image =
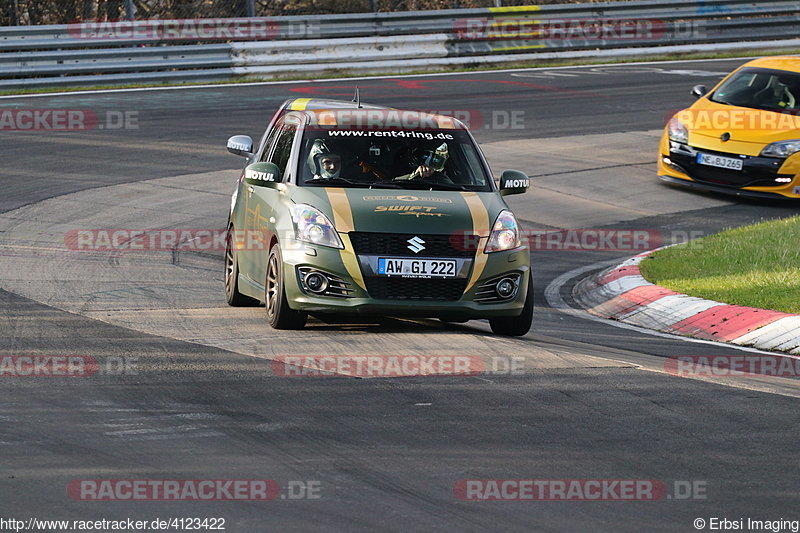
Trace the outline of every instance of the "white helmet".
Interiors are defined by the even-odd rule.
[[[322,167],[321,160],[326,156],[330,156],[341,157],[336,152],[332,151],[325,141],[322,139],[316,139],[313,143],[308,155],[307,163],[312,175],[328,179],[339,177],[341,169],[341,165],[337,168],[335,173],[331,173],[327,171]]]

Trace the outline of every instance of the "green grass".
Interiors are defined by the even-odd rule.
[[[649,281],[681,293],[726,303],[800,314],[800,215],[729,230],[657,252],[641,263],[641,274]]]
[[[782,50],[769,49],[761,50],[755,48],[751,50],[711,53],[676,53],[656,55],[645,55],[620,59],[576,60],[543,60],[495,65],[481,65],[424,69],[410,72],[404,72],[400,75],[409,75],[448,72],[467,72],[513,69],[573,66],[587,66],[605,64],[621,64],[648,61],[668,61],[692,59],[716,59],[753,57],[788,54],[793,55],[800,54],[800,49]],[[55,92],[67,92],[114,89],[174,87],[198,85],[224,85],[270,81],[291,81],[306,80],[309,76],[280,76],[268,78],[245,78],[213,82],[182,82],[139,84],[102,85],[92,86],[19,89],[0,91],[0,96],[36,94]],[[349,74],[343,71],[329,70],[315,76],[315,79],[332,78],[364,77],[364,74]],[[384,73],[369,74],[368,77],[395,76],[399,73],[388,71]]]

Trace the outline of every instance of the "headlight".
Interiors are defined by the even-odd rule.
[[[324,214],[315,208],[305,204],[295,204],[290,209],[295,231],[295,236],[297,240],[307,242],[318,245],[328,246],[336,248],[343,249],[344,247],[334,227]]]
[[[800,151],[800,140],[789,140],[785,141],[782,141],[769,144],[762,150],[761,155],[767,157],[785,158],[799,151]]]
[[[504,210],[497,217],[485,249],[485,253],[514,249],[522,245],[520,235],[518,224],[514,216],[510,211]]]
[[[678,119],[673,117],[668,124],[668,135],[670,140],[685,144],[688,142],[688,130]]]

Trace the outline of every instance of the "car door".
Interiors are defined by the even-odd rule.
[[[286,209],[281,205],[280,198],[281,192],[270,184],[263,186],[247,184],[245,190],[247,198],[246,205],[245,230],[248,234],[248,241],[252,244],[246,254],[247,270],[250,274],[253,282],[263,285],[266,274],[266,268],[269,251],[269,244],[275,231],[274,225],[269,219],[274,219],[277,209]],[[269,162],[274,164],[279,168],[280,181],[284,181],[288,175],[288,167],[293,146],[298,127],[296,121],[283,118],[276,126],[275,136],[268,139],[268,146],[264,151],[260,162]]]

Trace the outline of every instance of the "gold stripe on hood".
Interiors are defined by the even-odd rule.
[[[460,192],[469,209],[472,218],[473,224],[472,230],[480,236],[485,237],[489,235],[489,216],[486,208],[477,193],[473,192]]]
[[[340,257],[348,273],[357,285],[366,291],[366,286],[362,274],[359,263],[348,234],[354,230],[354,226],[352,212],[346,192],[343,188],[325,188],[331,207],[334,225],[344,245],[344,249],[340,251]]]
[[[489,216],[486,208],[477,193],[473,192],[462,192],[461,194],[469,209],[472,219],[473,226],[472,231],[480,236],[480,238],[476,252],[471,277],[465,289],[464,293],[470,290],[480,277],[486,265],[489,256],[484,251],[487,242],[490,229],[489,226]]]
[[[340,251],[340,257],[348,273],[355,283],[364,290],[366,290],[366,286],[363,278],[358,259],[353,249],[353,247],[348,234],[341,233],[340,237],[343,243],[344,249]]]
[[[332,210],[332,214],[334,218],[333,223],[338,232],[343,233],[347,233],[354,230],[354,226],[352,212],[346,192],[343,188],[329,188],[325,188]]]

